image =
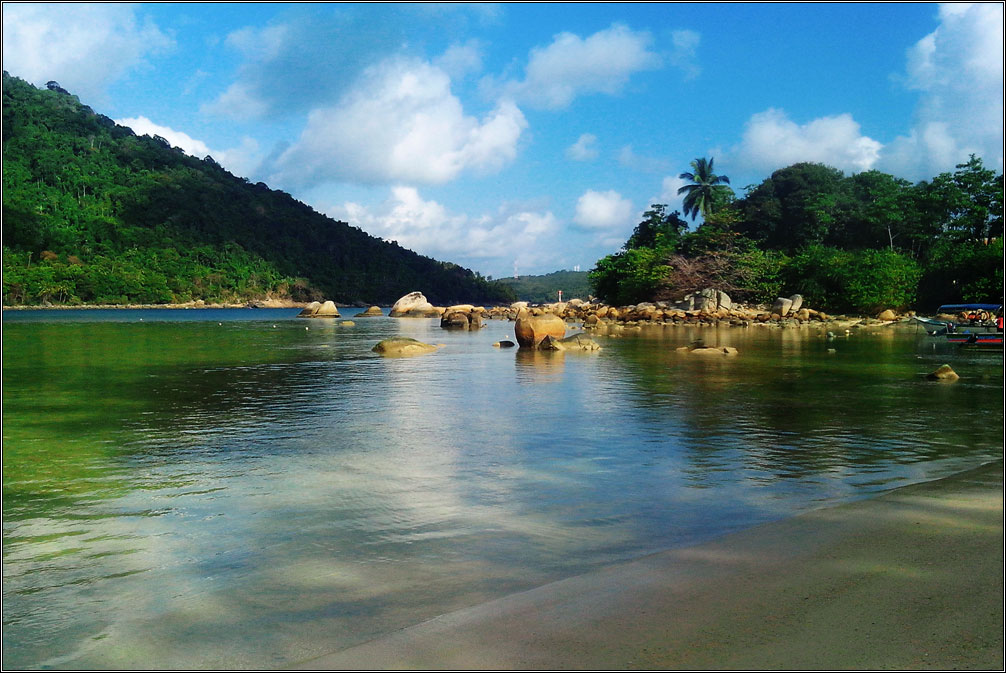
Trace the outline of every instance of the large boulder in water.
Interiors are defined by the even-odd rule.
[[[383,340],[373,347],[372,351],[386,357],[404,357],[432,352],[437,350],[437,346],[421,342],[412,338],[399,337]]]
[[[425,296],[420,292],[416,291],[408,294],[400,298],[392,307],[390,313],[390,317],[440,317],[441,311],[428,302]]]
[[[560,317],[554,314],[545,314],[537,316],[531,315],[526,309],[522,309],[518,315],[514,327],[516,340],[521,347],[528,347],[535,348],[547,335],[559,339],[565,338],[566,326],[565,321]]]
[[[317,312],[321,305],[321,303],[317,301],[312,301],[299,313],[298,317],[311,317]]]
[[[329,300],[323,303],[316,302],[312,302],[300,312],[298,317],[319,318],[334,318],[341,317],[334,302]]]

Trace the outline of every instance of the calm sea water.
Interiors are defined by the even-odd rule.
[[[494,321],[476,333],[443,331],[436,320],[357,319],[356,325],[295,318],[297,310],[5,311],[3,326],[3,664],[5,668],[273,668],[299,662],[462,607],[634,557],[979,465],[1003,454],[1003,355],[963,354],[922,343],[913,329],[865,329],[829,342],[817,331],[660,327],[596,337],[604,349],[592,354],[552,354],[492,348],[493,342],[512,334],[512,323]],[[369,350],[377,341],[397,334],[446,345],[436,353],[407,359],[382,359]],[[739,357],[705,359],[673,351],[697,338],[740,349]],[[963,378],[952,385],[926,381],[922,375],[949,361]]]

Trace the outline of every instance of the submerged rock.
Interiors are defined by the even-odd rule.
[[[399,357],[417,355],[436,351],[438,347],[431,344],[427,344],[411,338],[401,337],[397,337],[384,340],[375,345],[371,350],[385,357]]]
[[[927,379],[933,380],[954,381],[958,379],[959,375],[947,364],[943,364],[934,371],[927,375]]]

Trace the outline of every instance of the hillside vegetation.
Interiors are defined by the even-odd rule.
[[[434,303],[513,301],[512,291],[462,267],[424,257],[321,214],[283,192],[230,174],[209,157],[198,160],[169,145],[163,138],[137,135],[93,111],[53,81],[43,90],[3,72],[3,300],[5,305],[107,303],[238,302],[267,297],[306,301],[323,298],[345,303],[389,304],[413,289],[422,291]]]
[[[516,278],[499,278],[498,282],[512,289],[518,299],[534,303],[546,303],[558,301],[558,293],[561,289],[563,299],[579,298],[586,300],[593,292],[590,285],[587,272],[563,270],[541,275],[529,275]]]
[[[985,167],[981,159],[973,156],[955,170],[915,184],[875,170],[847,176],[842,171],[822,164],[799,163],[776,171],[761,183],[747,188],[745,196],[737,199],[723,177],[711,173],[712,161],[695,160],[696,173],[681,174],[693,183],[683,188],[705,200],[692,199],[692,216],[700,206],[705,220],[692,232],[679,212],[668,213],[666,205],[654,204],[620,251],[600,259],[589,275],[597,296],[616,305],[656,299],[677,299],[697,289],[716,287],[743,301],[772,302],[775,297],[801,293],[810,305],[833,312],[872,313],[886,308],[931,310],[946,302],[1002,302],[1004,290],[1003,255],[1003,176]]]

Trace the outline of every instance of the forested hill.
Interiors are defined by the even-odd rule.
[[[239,302],[268,296],[303,301],[324,298],[346,303],[388,304],[410,291],[421,290],[433,303],[512,301],[512,291],[459,266],[424,257],[321,214],[283,192],[232,175],[211,159],[192,158],[159,137],[139,136],[89,108],[52,81],[44,91],[3,72],[3,304],[166,303],[198,300]]]
[[[579,298],[585,300],[594,293],[589,282],[587,272],[562,270],[543,275],[531,276],[521,276],[517,278],[500,278],[498,282],[513,289],[518,299],[535,303],[547,303],[557,301],[559,291],[562,291],[564,299]]]

